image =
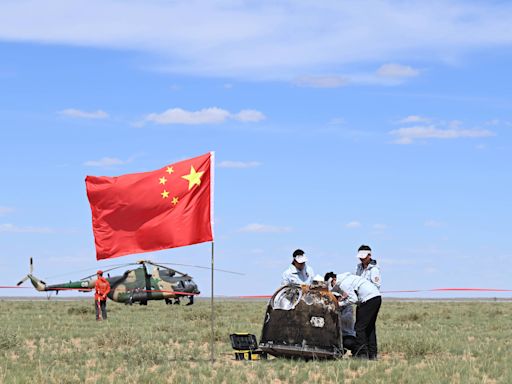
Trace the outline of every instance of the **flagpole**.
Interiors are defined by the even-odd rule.
[[[214,358],[215,348],[214,343],[215,339],[214,328],[214,243],[212,240],[211,247],[211,362],[213,363],[215,359]]]
[[[214,239],[214,184],[215,158],[215,152],[211,151],[210,154],[210,170],[211,174],[210,183],[211,188],[210,195],[210,218],[212,238],[211,247],[211,363],[215,362],[215,350],[214,315]]]

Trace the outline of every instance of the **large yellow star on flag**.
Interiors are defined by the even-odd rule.
[[[201,181],[201,176],[205,173],[203,172],[196,172],[196,171],[192,165],[191,167],[190,174],[181,177],[189,181],[189,190],[195,185],[200,185]]]

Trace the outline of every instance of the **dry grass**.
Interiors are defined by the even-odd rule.
[[[93,305],[88,301],[66,302],[18,302],[0,301],[0,383],[44,382],[49,383],[136,383],[140,382],[169,383],[330,383],[512,383],[512,369],[509,361],[512,342],[510,323],[512,316],[512,303],[384,302],[378,324],[378,333],[381,359],[377,362],[361,362],[348,359],[326,362],[273,359],[266,361],[236,362],[229,341],[229,333],[248,332],[260,335],[266,303],[259,301],[222,301],[216,303],[216,362],[210,363],[210,310],[208,302],[200,301],[194,306],[169,306],[156,302],[149,305],[129,307],[109,301],[109,321],[95,322]]]

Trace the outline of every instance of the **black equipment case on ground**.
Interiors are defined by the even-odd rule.
[[[258,360],[267,358],[267,353],[258,348],[257,340],[255,335],[246,333],[236,333],[230,335],[231,343],[234,350],[235,348],[235,360]]]

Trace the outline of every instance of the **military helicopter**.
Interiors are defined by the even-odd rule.
[[[127,270],[120,276],[107,277],[111,287],[108,297],[114,301],[131,305],[137,302],[145,306],[149,300],[165,300],[165,304],[179,304],[182,297],[186,295],[189,299],[188,305],[194,304],[194,296],[201,294],[197,286],[190,275],[148,260],[141,260],[135,263],[130,263],[104,270],[106,272],[129,265],[140,265],[136,268]],[[56,292],[67,290],[77,290],[81,292],[87,292],[94,289],[96,280],[96,274],[85,277],[80,280],[66,283],[49,285],[33,275],[33,261],[30,257],[30,272],[16,284],[19,286],[29,279],[37,291]]]

